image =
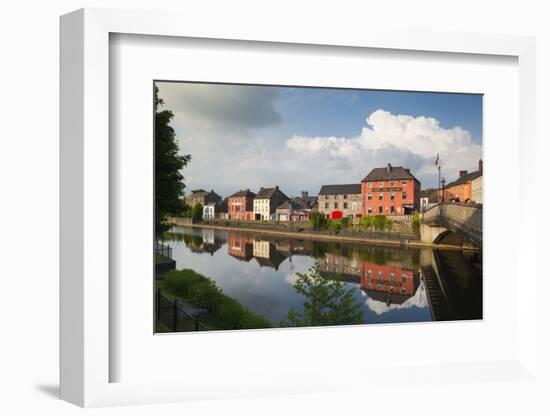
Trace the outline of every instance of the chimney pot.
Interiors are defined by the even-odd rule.
[[[460,170],[459,173],[459,177],[462,177],[467,174],[467,170]]]
[[[478,168],[481,173],[483,172],[483,161],[481,158],[478,163]]]

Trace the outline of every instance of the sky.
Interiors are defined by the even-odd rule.
[[[449,183],[457,178],[459,170],[477,171],[478,162],[482,157],[482,95],[321,88],[157,82],[160,98],[164,99],[164,108],[175,113],[171,123],[175,130],[181,153],[191,155],[191,161],[183,171],[187,194],[194,189],[214,189],[222,198],[247,187],[255,192],[261,187],[278,186],[290,197],[299,195],[302,190],[316,196],[322,184],[341,184],[358,183],[374,168],[390,165],[407,167],[421,183],[422,189],[437,186],[438,176],[435,160],[439,153],[442,177]]]

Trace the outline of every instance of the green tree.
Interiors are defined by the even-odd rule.
[[[170,228],[166,223],[166,217],[179,214],[184,208],[182,200],[185,186],[183,182],[184,178],[181,171],[191,160],[191,155],[181,155],[179,147],[177,143],[174,129],[170,126],[170,122],[174,116],[172,112],[168,110],[159,111],[159,107],[164,105],[163,101],[158,95],[158,89],[155,85],[155,95],[154,99],[155,113],[155,228],[157,236],[161,235]]]
[[[199,203],[196,203],[193,207],[191,213],[191,217],[192,217],[194,221],[198,221],[202,219],[203,215],[203,205]]]
[[[374,217],[373,222],[373,226],[375,230],[380,231],[384,230],[386,227],[386,217],[382,215],[378,215]]]
[[[303,304],[303,312],[299,313],[293,307],[289,310],[286,320],[281,322],[281,326],[291,326],[295,327],[352,324],[358,324],[363,322],[363,316],[364,310],[362,302],[355,299],[354,295],[355,289],[347,289],[344,283],[340,280],[334,280],[322,275],[317,264],[304,273],[297,273],[298,278],[294,286],[295,290],[306,298]]]
[[[328,223],[327,219],[324,214],[323,214],[319,212],[314,212],[311,217],[310,222],[311,225],[313,229],[326,229],[328,225]]]
[[[421,222],[419,213],[417,212],[415,212],[412,217],[411,222],[411,224],[413,232],[418,234],[420,231],[420,226]]]

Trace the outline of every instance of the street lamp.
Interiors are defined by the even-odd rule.
[[[442,196],[442,203],[446,202],[445,201],[445,185],[446,183],[445,178],[442,178],[441,180]]]

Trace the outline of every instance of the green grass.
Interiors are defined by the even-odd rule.
[[[249,310],[236,300],[224,294],[214,281],[189,269],[169,271],[161,282],[157,282],[157,286],[161,288],[162,292],[169,300],[180,299],[197,307],[207,309],[209,318],[203,323],[212,328],[229,330],[234,329],[247,329],[266,328],[271,327],[270,321],[254,313]]]

